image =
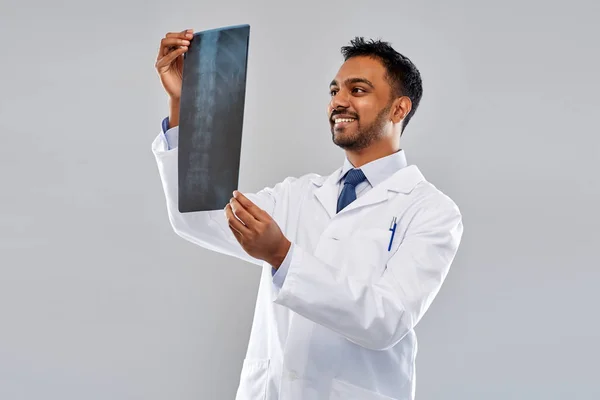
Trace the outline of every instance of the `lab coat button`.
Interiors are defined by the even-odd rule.
[[[297,375],[296,371],[290,370],[287,371],[288,379],[291,381],[298,379],[298,375]]]

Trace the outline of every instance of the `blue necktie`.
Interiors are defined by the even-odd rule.
[[[338,199],[337,210],[338,213],[349,204],[356,199],[355,187],[366,179],[366,177],[363,172],[359,169],[351,169],[347,174],[344,182],[344,186],[342,191]]]

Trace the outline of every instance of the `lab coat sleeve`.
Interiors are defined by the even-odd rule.
[[[201,247],[238,258],[261,266],[264,262],[248,255],[235,238],[230,229],[226,219],[224,209],[219,210],[185,213],[178,212],[178,127],[165,130],[165,120],[163,120],[163,129],[156,137],[152,143],[152,151],[155,157],[166,201],[166,207],[170,223],[175,233],[184,239]],[[253,202],[268,213],[272,215],[275,204],[274,190],[279,187],[279,183],[275,188],[266,188],[256,193],[243,193]]]
[[[385,350],[395,345],[416,326],[436,296],[447,274],[457,251],[463,232],[462,217],[457,207],[451,200],[427,204],[417,210],[407,229],[402,242],[389,260],[381,277],[370,281],[362,280],[343,272],[345,269],[338,265],[329,265],[296,244],[285,280],[274,301],[305,317],[342,335],[355,344],[374,350]],[[362,268],[358,264],[350,269]]]

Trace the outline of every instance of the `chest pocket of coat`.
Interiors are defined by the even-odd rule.
[[[365,228],[353,232],[340,240],[340,249],[343,255],[343,260],[342,267],[347,274],[362,279],[378,279],[384,271],[388,260],[392,253],[388,249],[392,232],[388,229],[376,228]]]

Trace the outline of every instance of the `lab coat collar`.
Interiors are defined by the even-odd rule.
[[[357,208],[375,204],[383,201],[387,201],[389,197],[389,192],[408,194],[415,188],[417,184],[425,180],[424,176],[416,165],[410,165],[399,170],[382,182],[376,185],[368,192],[354,201],[341,211],[337,215],[343,214],[351,211]],[[338,190],[337,183],[343,168],[342,166],[328,176],[319,176],[311,179],[311,182],[318,187],[315,191],[315,195],[332,218],[336,216],[337,199]]]
[[[390,171],[396,171],[406,167],[408,165],[404,150],[400,149],[394,153],[372,161],[360,167],[360,168],[366,177],[370,185],[373,187],[377,185],[389,177]],[[346,156],[338,179],[335,183],[339,183],[344,178],[348,171],[355,167]]]

